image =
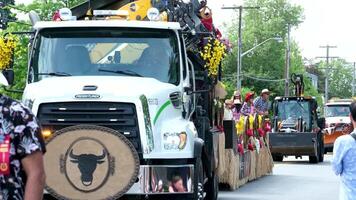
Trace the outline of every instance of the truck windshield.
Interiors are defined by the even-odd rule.
[[[325,117],[348,117],[350,113],[350,110],[348,105],[329,105],[325,107]]]
[[[94,28],[90,29],[86,28],[72,28],[60,29],[55,29],[41,30],[36,44],[34,57],[30,71],[30,81],[34,82],[54,76],[127,76],[148,77],[153,78],[166,83],[179,84],[179,53],[177,37],[173,31],[167,30],[162,30],[123,28],[118,29]]]
[[[309,107],[310,105],[308,101],[303,101],[289,100],[287,101],[279,101],[278,104],[278,116],[279,120],[293,119],[296,120],[301,116],[306,123],[308,128],[311,120],[311,112]]]

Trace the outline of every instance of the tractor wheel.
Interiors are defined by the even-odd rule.
[[[284,161],[283,160],[283,155],[272,155],[273,159],[273,161],[280,162]]]

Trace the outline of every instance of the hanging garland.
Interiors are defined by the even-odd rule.
[[[0,37],[0,70],[2,70],[7,69],[12,61],[13,54],[17,44],[17,39],[11,35],[4,38],[5,37]]]
[[[203,49],[200,53],[200,54],[202,58],[205,62],[205,67],[206,69],[207,67],[209,76],[217,76],[218,72],[218,67],[226,53],[226,45],[221,42],[217,39],[215,39],[209,38],[207,43],[203,48]]]

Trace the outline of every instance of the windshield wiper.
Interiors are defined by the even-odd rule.
[[[57,76],[73,76],[71,74],[64,72],[49,72],[45,73],[35,73],[35,75],[42,75]]]
[[[143,76],[133,71],[129,70],[116,70],[102,69],[97,70],[103,72],[108,72],[113,73],[126,75],[131,76],[143,77]]]

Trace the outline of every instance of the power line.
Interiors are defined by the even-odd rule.
[[[243,74],[240,76],[243,76],[247,78],[259,81],[268,82],[282,82],[286,80],[284,79],[270,79],[259,77],[252,76],[250,75]],[[224,76],[224,79],[229,80],[235,80],[236,78],[232,75],[227,75],[229,76]]]
[[[250,79],[261,81],[268,82],[283,82],[286,80],[284,79],[269,79],[257,77],[252,76],[244,74],[242,76],[246,77]]]

